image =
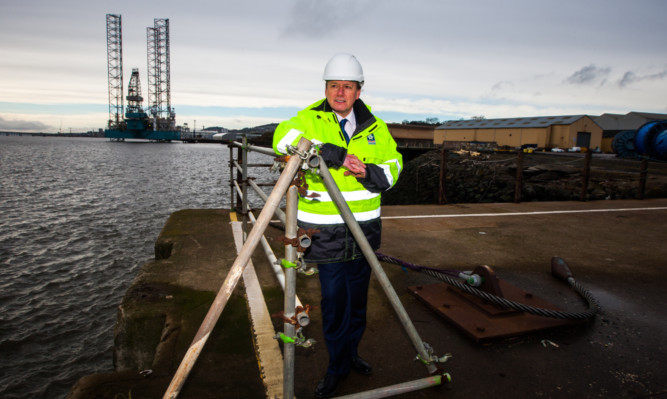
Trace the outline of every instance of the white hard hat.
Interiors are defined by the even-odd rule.
[[[338,53],[329,60],[324,69],[323,80],[327,81],[332,80],[357,81],[362,85],[364,81],[363,71],[361,65],[355,57],[354,55],[343,53]]]

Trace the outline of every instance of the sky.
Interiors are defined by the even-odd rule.
[[[122,15],[123,76],[125,96],[133,67],[139,69],[144,98],[148,98],[146,28],[153,26],[155,18],[169,18],[171,101],[177,124],[199,129],[216,126],[234,129],[281,122],[324,96],[323,70],[327,61],[338,52],[353,53],[363,66],[366,81],[361,96],[377,116],[388,122],[434,119],[442,122],[477,117],[492,118],[640,112],[667,113],[667,0],[341,0],[264,0],[250,1],[198,0],[181,1],[1,0],[0,5],[0,131],[80,132],[105,128],[109,116],[106,14]]]

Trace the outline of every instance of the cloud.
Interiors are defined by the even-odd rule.
[[[500,81],[492,86],[488,97],[493,98],[500,98],[505,97],[508,91],[514,90],[515,86],[514,82],[508,81]]]
[[[606,78],[612,70],[609,68],[600,68],[592,64],[589,65],[584,67],[577,71],[565,80],[565,82],[571,84],[576,85],[591,84],[598,80],[602,80],[602,85],[606,80]]]
[[[356,16],[366,14],[364,11],[366,8],[365,2],[346,2],[338,3],[323,1],[301,0],[296,0],[291,11],[291,16],[288,23],[283,32],[284,36],[291,37],[322,38],[334,33],[339,32],[352,25],[357,21]]]
[[[664,79],[667,75],[667,70],[664,70],[659,73],[639,76],[631,71],[626,71],[622,78],[618,82],[618,86],[622,88],[641,81],[648,80],[660,80]]]
[[[45,131],[53,128],[41,122],[32,121],[24,120],[7,120],[0,116],[0,130],[7,131]]]

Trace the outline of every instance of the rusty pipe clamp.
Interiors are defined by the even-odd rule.
[[[309,314],[310,310],[310,305],[306,304],[308,305],[302,306],[297,306],[295,309],[295,315],[290,318],[286,317],[284,311],[280,311],[272,315],[272,317],[282,319],[284,323],[287,323],[298,327],[299,331],[302,328],[307,326],[310,322],[310,318]]]
[[[297,237],[290,239],[283,235],[277,239],[286,245],[290,245],[297,248],[297,252],[301,253],[305,252],[308,247],[312,244],[312,236],[320,231],[317,229],[309,229],[299,228],[297,232]]]

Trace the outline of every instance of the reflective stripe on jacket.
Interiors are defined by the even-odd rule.
[[[353,176],[344,176],[346,169],[328,166],[333,178],[355,217],[360,224],[371,244],[376,250],[380,242],[380,211],[381,197],[380,192],[390,188],[395,184],[402,169],[402,157],[385,123],[375,117],[361,100],[355,101],[354,108],[357,127],[348,144],[345,140],[335,113],[331,109],[325,98],[299,112],[295,117],[281,123],[276,129],[273,140],[273,148],[278,153],[285,154],[287,145],[296,145],[302,136],[316,144],[332,144],[346,149],[348,154],[354,154],[367,165],[366,179],[358,179]],[[297,217],[299,224],[304,227],[320,229],[320,233],[313,237],[313,245],[306,253],[306,260],[322,262],[344,261],[362,256],[329,194],[321,178],[316,171],[306,171],[308,193],[318,193],[319,197],[299,197]],[[339,240],[353,242],[333,242]]]

